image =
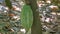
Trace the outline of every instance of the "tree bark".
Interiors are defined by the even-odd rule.
[[[42,30],[41,23],[39,16],[39,11],[35,11],[38,9],[37,5],[37,1],[35,0],[25,0],[27,5],[30,5],[33,12],[33,23],[31,29],[31,34],[42,34]]]

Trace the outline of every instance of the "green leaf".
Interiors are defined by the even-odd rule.
[[[6,7],[7,6],[10,8],[8,9],[12,9],[12,5],[10,1],[11,0],[5,0]]]
[[[32,11],[29,5],[24,5],[21,13],[21,23],[22,25],[27,31],[31,28],[33,20],[33,16]]]

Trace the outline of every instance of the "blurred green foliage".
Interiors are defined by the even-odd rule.
[[[10,8],[8,9],[12,9],[12,5],[10,1],[11,0],[5,0],[6,7],[7,6]]]

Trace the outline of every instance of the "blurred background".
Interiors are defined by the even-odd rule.
[[[10,0],[12,5],[12,9],[11,10],[8,8],[8,6],[6,6],[6,4],[5,4],[5,0],[0,0],[0,34],[25,34],[26,33],[26,29],[21,25],[21,19],[20,19],[20,16],[21,14],[20,13],[21,13],[22,9],[25,4],[25,1],[24,0]],[[40,16],[41,24],[42,24],[42,31],[43,31],[43,34],[47,33],[46,34],[60,34],[60,0],[38,0],[36,1],[37,2],[38,10],[39,11],[39,16]],[[30,32],[30,31],[29,31]],[[30,33],[29,34],[30,34]]]

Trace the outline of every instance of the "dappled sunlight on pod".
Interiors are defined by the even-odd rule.
[[[20,29],[21,32],[26,33],[26,30],[24,29]]]

